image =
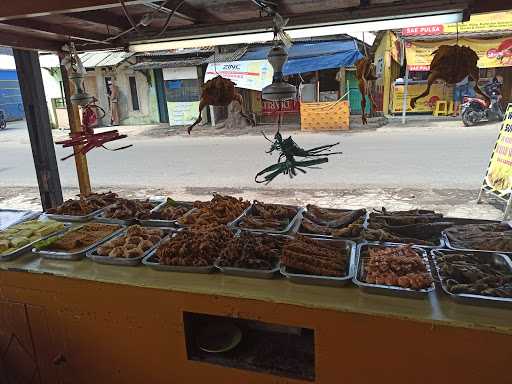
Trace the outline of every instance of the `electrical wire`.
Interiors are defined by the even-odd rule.
[[[185,0],[182,0],[181,2],[177,4],[168,16],[164,25],[162,29],[159,33],[155,35],[157,37],[162,36],[166,31],[168,27],[172,17],[179,9],[185,2]]]
[[[138,32],[137,24],[134,21],[130,14],[124,1],[121,0],[120,2],[125,16],[134,30]]]

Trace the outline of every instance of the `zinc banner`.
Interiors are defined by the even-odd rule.
[[[508,106],[505,116],[498,138],[491,156],[490,162],[487,171],[482,188],[489,189],[499,196],[503,196],[512,193],[512,103],[508,105]]]
[[[251,60],[247,61],[229,62],[210,63],[207,68],[204,81],[207,81],[219,75],[225,78],[232,80],[236,85],[236,87],[260,91],[266,86],[272,83],[273,70],[268,60]]]
[[[476,52],[479,58],[478,65],[479,68],[491,68],[512,66],[512,38],[505,38],[485,40],[478,39],[460,38],[458,44],[462,46],[468,46]],[[416,71],[428,71],[433,57],[432,53],[441,45],[453,45],[458,42],[455,40],[443,40],[445,41],[429,42],[418,41],[406,43],[406,57],[409,70]]]

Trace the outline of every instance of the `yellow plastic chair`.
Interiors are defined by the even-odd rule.
[[[448,102],[445,100],[437,100],[436,103],[435,109],[433,113],[434,116],[446,116],[448,113]]]
[[[454,103],[453,101],[449,101],[448,104],[448,110],[447,115],[452,115],[454,112]]]

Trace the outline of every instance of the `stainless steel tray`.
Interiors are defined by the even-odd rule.
[[[470,252],[491,253],[498,253],[508,255],[512,255],[512,252],[501,251],[491,250],[484,250],[474,249],[464,248],[460,248],[451,244],[451,242],[449,238],[445,232],[443,232],[443,240],[445,244],[445,247],[449,249],[461,252]]]
[[[143,220],[138,220],[141,225],[145,226],[166,227],[179,226],[177,220],[171,220],[149,219]],[[163,209],[167,204],[167,199],[151,210],[151,212],[157,212]],[[193,207],[193,203],[189,202],[177,201],[176,203],[187,206],[190,206],[190,209],[182,216],[185,216],[189,212],[194,209]]]
[[[114,236],[109,239],[105,240],[98,244],[92,249],[86,252],[86,257],[97,263],[112,265],[131,266],[136,266],[140,264],[143,258],[158,247],[164,239],[168,236],[170,232],[174,232],[175,230],[171,228],[166,227],[162,228],[157,228],[162,230],[166,233],[159,242],[149,249],[141,256],[133,258],[126,258],[106,256],[102,256],[97,254],[97,248],[107,242],[113,240],[118,237],[124,236],[127,232],[127,228],[124,228],[122,232],[118,233]]]
[[[143,258],[142,263],[147,266],[153,269],[161,271],[170,272],[178,272],[195,273],[206,274],[215,272],[218,269],[213,265],[201,267],[180,266],[176,266],[164,265],[160,264],[156,258],[155,254],[158,248],[158,247],[151,251],[148,255]]]
[[[512,298],[503,298],[490,296],[469,294],[456,294],[449,292],[440,273],[438,264],[437,263],[437,257],[441,255],[453,253],[464,253],[477,254],[481,257],[488,258],[490,263],[502,265],[506,265],[512,273],[512,263],[508,257],[498,253],[480,252],[465,252],[450,250],[432,250],[431,255],[432,261],[436,272],[441,290],[453,300],[462,303],[474,305],[507,308],[512,309]]]
[[[14,259],[24,254],[25,253],[30,252],[34,244],[38,243],[37,242],[45,240],[53,236],[65,233],[72,225],[64,222],[64,228],[60,230],[47,235],[22,247],[18,249],[11,253],[0,256],[0,261],[9,261]]]
[[[64,252],[51,251],[42,249],[42,250],[34,248],[32,249],[32,253],[43,257],[47,259],[67,260],[74,261],[80,260],[85,256],[88,251],[94,248],[103,242],[109,240],[124,230],[124,226],[111,234],[100,240],[96,242],[77,252],[72,253]],[[67,231],[58,235],[60,237],[64,236],[68,231]],[[76,227],[71,230],[77,230],[81,227]]]
[[[325,241],[333,243],[339,243],[340,247],[344,247],[349,256],[348,265],[348,271],[345,277],[331,277],[298,273],[288,270],[285,265],[281,265],[280,272],[283,275],[292,282],[300,284],[328,286],[344,286],[350,284],[354,276],[355,270],[355,260],[356,246],[354,242],[349,240],[316,238],[312,238],[321,241]]]
[[[367,283],[363,280],[364,268],[364,261],[360,254],[369,246],[383,248],[403,246],[403,244],[397,245],[385,244],[362,243],[357,246],[357,259],[356,263],[357,267],[353,282],[365,292],[370,293],[411,298],[424,298],[428,297],[429,293],[434,291],[435,287],[433,281],[430,288],[418,290],[393,286],[374,284]],[[432,275],[426,251],[422,248],[414,246],[414,248],[422,258],[426,266],[428,273]]]
[[[81,216],[69,215],[52,214],[48,213],[44,213],[44,215],[50,219],[57,220],[57,221],[74,222],[87,222],[92,220],[107,208],[112,205],[107,206],[97,210],[86,215]]]
[[[331,239],[344,239],[353,241],[357,241],[361,239],[360,237],[340,237],[328,235],[324,235],[305,232],[301,232],[302,222],[304,218],[303,214],[308,209],[304,209],[301,213],[301,215],[298,226],[297,234],[299,235],[318,238]],[[323,208],[330,211],[339,212],[350,212],[356,209],[343,209],[327,208]],[[367,213],[363,216],[365,219],[362,225],[364,228],[366,225],[367,217],[369,212],[365,212]]]
[[[98,222],[108,224],[116,224],[126,226],[141,223],[140,219],[133,218],[125,219],[110,218],[105,216],[105,212],[103,211],[108,207],[106,207],[97,215],[93,218]],[[151,201],[150,199],[150,202],[155,204],[155,205],[152,210],[159,206],[162,202],[161,200],[155,201]]]
[[[17,216],[17,217],[8,221],[3,221],[0,218],[0,231],[9,228],[10,226],[18,224],[28,220],[33,220],[37,218],[42,213],[28,210],[4,209],[0,209],[0,215],[7,213],[11,215]]]
[[[295,216],[291,218],[289,223],[285,228],[281,230],[275,229],[268,229],[270,230],[263,229],[243,228],[239,226],[240,222],[247,216],[251,216],[252,209],[254,204],[251,204],[239,217],[232,222],[228,224],[231,228],[247,231],[262,233],[277,234],[281,234],[283,235],[292,233],[298,229],[298,223],[301,217],[301,213],[305,209],[300,207],[288,205],[283,206],[291,207],[297,210]],[[281,205],[279,204],[273,204],[276,205]]]

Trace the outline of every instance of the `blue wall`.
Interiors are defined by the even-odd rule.
[[[24,118],[23,102],[22,102],[16,70],[4,69],[0,69],[0,108],[5,112],[7,120],[18,120]]]

